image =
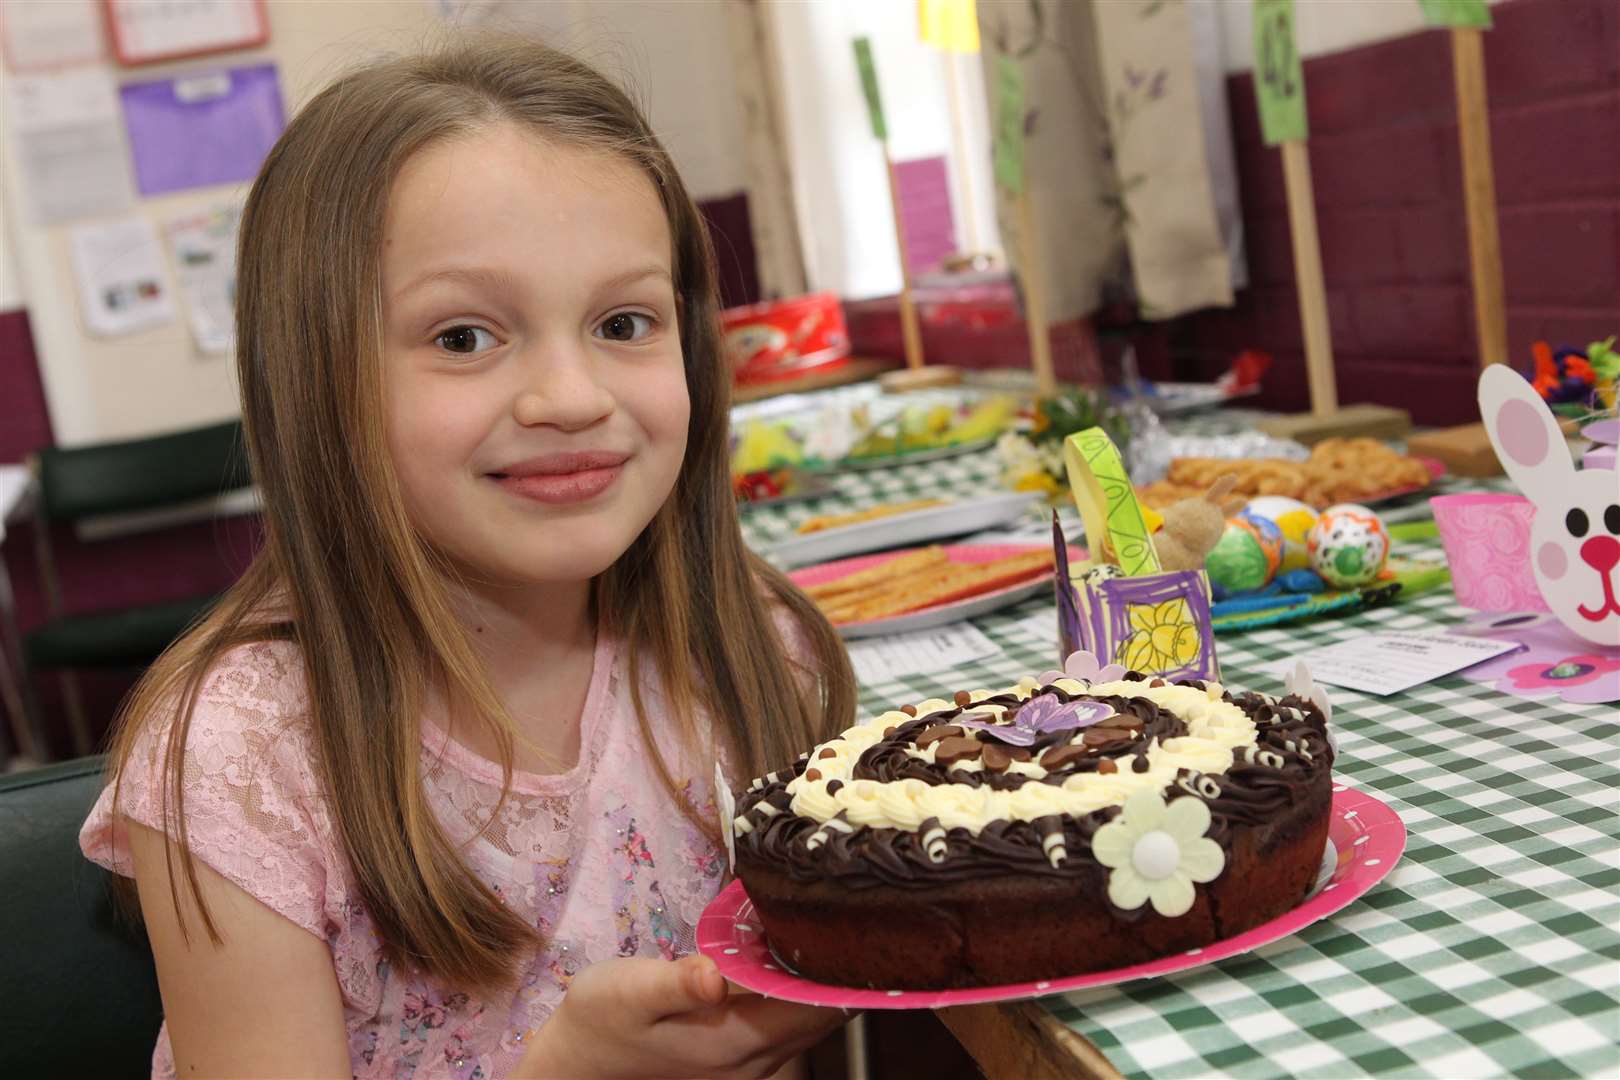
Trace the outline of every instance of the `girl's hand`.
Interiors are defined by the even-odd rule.
[[[607,1078],[668,1077],[767,1078],[790,1059],[808,1049],[850,1018],[842,1011],[779,1001],[748,994],[729,994],[724,979],[708,957],[691,956],[675,962],[642,958],[614,959],[585,968],[574,978],[566,995],[519,1064],[517,1077]]]

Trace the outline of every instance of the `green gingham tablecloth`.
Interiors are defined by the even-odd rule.
[[[1389,804],[1409,829],[1406,853],[1388,878],[1341,913],[1251,953],[1174,975],[1044,999],[1053,1015],[1093,1042],[1124,1074],[1149,1077],[1534,1076],[1620,1077],[1620,715],[1615,708],[1509,696],[1454,675],[1386,699],[1330,687],[1340,748],[1336,778]],[[974,622],[1001,651],[981,661],[862,685],[864,713],[962,688],[999,687],[1057,664],[1053,602],[1044,597]],[[1303,650],[1377,630],[1441,630],[1466,617],[1447,589],[1382,609],[1218,637],[1222,676],[1231,686],[1280,693],[1279,681],[1256,668]],[[818,501],[745,511],[744,532],[756,547],[786,535],[806,516],[943,493],[960,497],[1000,490],[995,454],[986,453],[837,477],[838,494]],[[1403,556],[1444,557],[1433,542],[1396,545]],[[1423,516],[1420,499],[1387,514],[1395,519]],[[1022,532],[1036,541],[1050,534],[1033,514]]]

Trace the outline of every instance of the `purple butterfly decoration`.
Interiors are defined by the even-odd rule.
[[[1030,699],[1015,713],[1011,724],[959,718],[949,721],[959,726],[984,731],[1000,741],[1015,746],[1028,747],[1041,735],[1057,731],[1089,727],[1114,714],[1114,710],[1106,704],[1089,701],[1064,702],[1054,694],[1041,694]]]

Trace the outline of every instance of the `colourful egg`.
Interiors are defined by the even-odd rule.
[[[1229,594],[1247,592],[1264,587],[1275,574],[1280,563],[1282,540],[1280,532],[1269,522],[1240,516],[1229,519],[1222,537],[1206,557],[1205,567],[1211,582]]]
[[[1277,526],[1283,537],[1283,549],[1280,569],[1284,572],[1310,567],[1310,560],[1307,541],[1311,530],[1318,520],[1318,511],[1301,501],[1284,496],[1271,495],[1257,497],[1249,501],[1244,513],[1249,516],[1269,521]]]
[[[1389,554],[1390,538],[1384,523],[1368,508],[1355,504],[1340,504],[1323,511],[1311,531],[1308,542],[1312,568],[1333,588],[1351,588],[1372,581],[1383,568]]]

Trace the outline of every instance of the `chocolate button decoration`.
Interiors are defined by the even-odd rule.
[[[1055,772],[1070,766],[1077,761],[1087,756],[1087,751],[1083,746],[1063,745],[1050,748],[1044,752],[1040,759],[1039,764],[1049,772]]]
[[[901,706],[900,711],[911,717],[915,718],[917,715],[917,710],[915,706],[910,704]]]
[[[952,736],[941,740],[936,749],[935,762],[948,767],[958,761],[975,759],[983,752],[985,745],[974,738],[962,736]]]
[[[818,755],[818,759],[824,759],[835,758],[837,755],[837,751],[830,747],[826,747]]]
[[[1113,774],[1118,772],[1117,762],[1110,758],[1103,758],[1099,760],[1097,771],[1103,774]]]
[[[953,699],[956,705],[960,707],[966,707],[972,703],[972,697],[969,691],[960,690],[955,692]]]
[[[917,737],[915,744],[918,749],[923,749],[932,744],[946,738],[953,737],[962,737],[965,733],[965,729],[955,725],[937,725],[927,729]]]
[[[982,755],[982,760],[985,768],[994,772],[1004,772],[1012,761],[1024,762],[1030,760],[1032,756],[1029,750],[1019,747],[1010,747],[995,743],[985,743]]]
[[[804,775],[806,780],[811,782],[818,781],[823,777],[818,769],[812,768],[807,770]]]

